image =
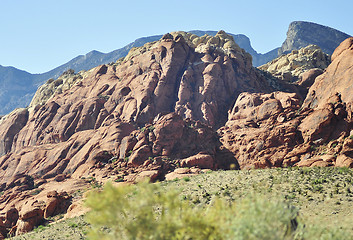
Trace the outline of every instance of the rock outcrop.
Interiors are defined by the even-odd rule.
[[[59,94],[70,89],[74,84],[80,84],[79,80],[83,79],[86,73],[85,71],[81,71],[75,75],[74,70],[71,69],[66,71],[60,76],[56,80],[52,79],[50,79],[45,83],[39,87],[39,88],[36,92],[29,106],[31,108],[36,106],[45,104],[51,97],[57,94]]]
[[[340,45],[335,51],[332,56],[332,62],[325,72],[321,75],[316,78],[315,82],[310,89],[307,97],[303,105],[304,107],[317,108],[322,108],[325,104],[330,103],[337,103],[339,99],[347,103],[351,103],[353,99],[353,95],[351,94],[353,89],[352,81],[353,47],[353,38],[348,38],[340,44]]]
[[[294,50],[290,53],[279,57],[266,64],[259,67],[259,69],[270,72],[274,76],[279,78],[285,81],[291,82],[295,82],[301,79],[303,74],[307,71],[314,69],[321,69],[322,73],[327,67],[330,63],[330,57],[326,54],[317,46],[313,45],[310,45],[305,47],[298,50]],[[307,83],[309,81],[304,81]]]
[[[318,24],[310,22],[300,21],[293,21],[289,26],[287,33],[287,37],[278,52],[278,55],[286,54],[294,50],[298,50],[311,44],[317,45],[327,54],[331,55],[336,48],[339,44],[350,36],[347,34],[332,28]]]
[[[7,114],[16,108],[22,108],[28,106],[32,98],[38,87],[49,79],[58,79],[65,72],[71,69],[77,72],[89,70],[100,65],[113,63],[127,55],[132,48],[137,48],[149,43],[157,41],[163,36],[161,35],[155,35],[137,39],[133,42],[119,49],[107,53],[103,53],[95,50],[83,55],[78,56],[66,63],[47,72],[39,74],[33,74],[11,67],[4,67],[0,65],[0,115],[4,115]],[[258,66],[263,64],[277,56],[277,51],[272,51],[265,54],[259,54],[251,47],[249,39],[245,35],[239,34],[231,34],[239,45],[255,57],[254,65]],[[208,35],[216,35],[217,31],[191,31],[199,36]],[[52,91],[52,87],[48,86],[48,93]]]
[[[315,83],[309,88],[309,94],[300,108],[299,99],[295,94],[277,92],[270,94],[242,93],[238,98],[233,108],[229,113],[228,123],[218,130],[224,147],[234,154],[241,168],[253,168],[295,166],[322,166],[353,167],[353,143],[352,98],[349,92],[352,80],[351,70],[353,65],[352,56],[352,37],[341,43],[332,56],[332,62],[324,73],[315,78],[315,74],[320,74],[314,69],[307,76],[308,80],[310,75],[314,75]]]
[[[234,154],[239,163],[240,168],[250,168],[281,167],[294,164],[291,159],[286,159],[286,155],[296,146],[302,143],[301,137],[297,129],[298,125],[303,117],[297,114],[300,104],[299,97],[294,93],[275,92],[270,94],[246,93],[240,94],[233,108],[229,113],[229,119],[225,126],[220,128],[218,131],[224,147]]]

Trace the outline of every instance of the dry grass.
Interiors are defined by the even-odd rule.
[[[325,229],[342,230],[348,233],[343,239],[352,239],[353,233],[353,226],[351,222],[353,218],[353,170],[344,168],[288,168],[284,169],[275,169],[232,171],[217,171],[179,180],[164,182],[160,184],[165,190],[176,189],[181,191],[181,199],[190,200],[193,204],[202,206],[209,203],[218,198],[234,202],[244,199],[251,195],[260,196],[265,199],[276,199],[287,202],[299,209],[299,216],[306,225],[320,229]],[[48,226],[33,232],[14,239],[84,239],[87,231],[90,228],[82,217],[64,221],[60,223]]]

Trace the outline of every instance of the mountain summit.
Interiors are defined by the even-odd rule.
[[[349,35],[338,30],[329,27],[314,23],[310,22],[300,21],[293,21],[289,26],[287,33],[287,37],[278,52],[278,55],[286,54],[294,50],[298,50],[311,44],[317,45],[327,54],[331,55],[341,42],[350,37]]]

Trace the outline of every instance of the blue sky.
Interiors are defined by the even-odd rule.
[[[261,54],[280,46],[285,39],[289,23],[296,20],[310,21],[335,28],[346,33],[353,35],[352,23],[353,17],[352,11],[353,5],[353,0],[331,1],[324,0],[268,1],[261,0],[255,1],[189,0],[149,1],[77,0],[0,0],[0,20],[1,26],[0,49],[0,65],[7,66],[14,66],[32,73],[40,73],[48,71],[66,62],[79,55],[84,54],[92,50],[107,52],[120,48],[140,37],[161,34],[178,30],[223,30],[236,34],[241,33],[247,35],[251,40],[253,48]]]

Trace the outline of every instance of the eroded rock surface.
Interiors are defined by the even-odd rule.
[[[325,54],[318,46],[314,45],[310,45],[305,47],[298,50],[294,50],[290,53],[281,56],[264,65],[260,66],[259,69],[270,72],[273,75],[283,80],[290,82],[295,82],[302,79],[302,75],[307,71],[313,69],[320,69],[323,71],[330,64],[330,60],[329,55]]]
[[[299,98],[294,94],[285,93],[259,94],[241,93],[229,115],[228,122],[219,131],[223,145],[234,154],[241,168],[253,167],[258,168],[268,167],[301,166],[318,166],[325,167],[329,166],[346,167],[352,167],[353,158],[352,151],[352,100],[349,91],[352,80],[352,38],[348,38],[340,45],[333,54],[332,61],[324,73],[315,78],[315,83],[310,87],[308,96],[301,107]],[[312,70],[310,74],[316,75],[316,70]]]
[[[327,103],[337,103],[339,98],[344,102],[348,103],[352,103],[353,99],[352,90],[353,90],[352,79],[353,69],[352,71],[353,59],[353,38],[348,38],[340,44],[340,45],[335,51],[332,56],[332,62],[323,74],[317,77],[314,83],[309,90],[308,95],[303,105],[304,107],[317,108],[321,108]]]

